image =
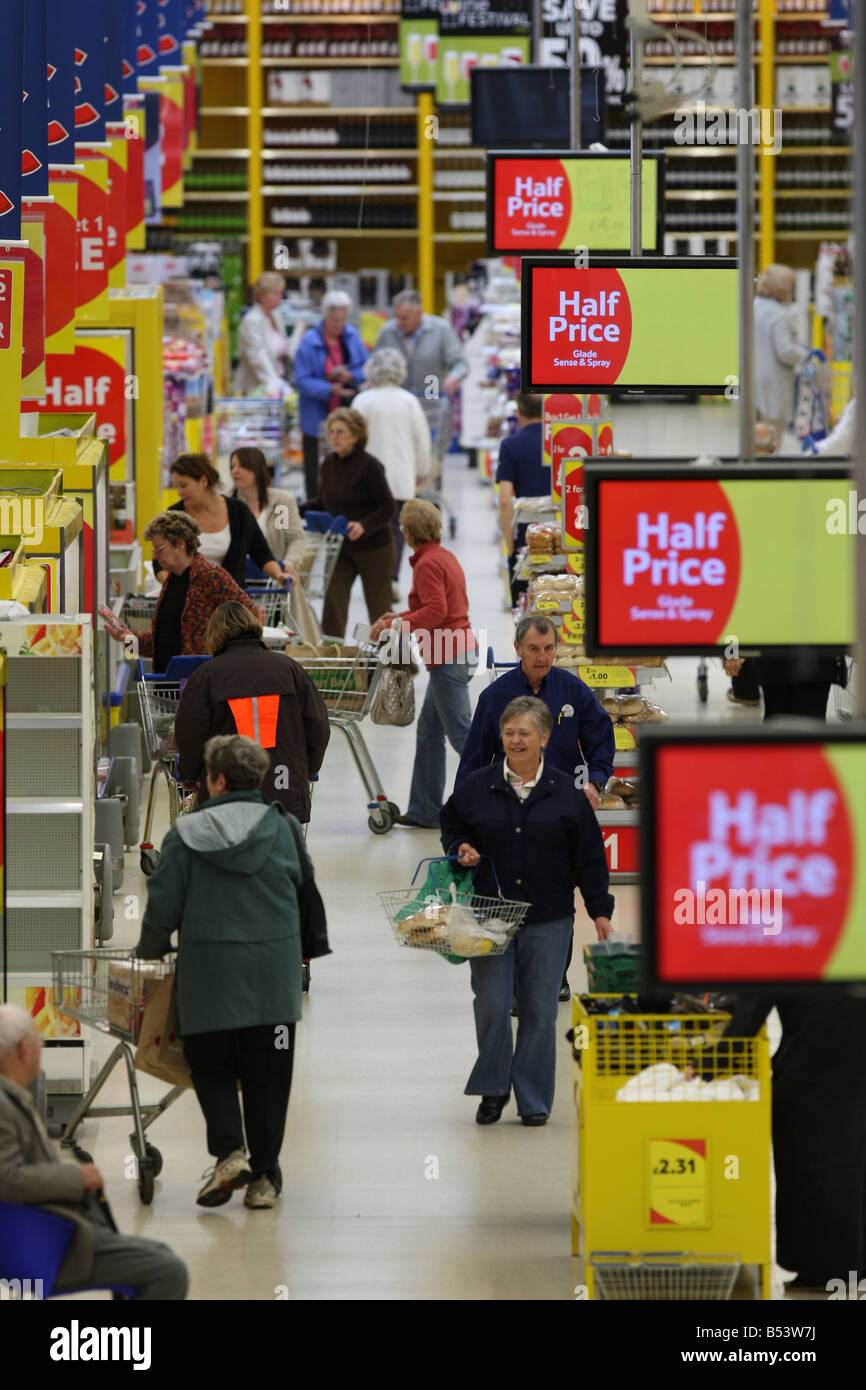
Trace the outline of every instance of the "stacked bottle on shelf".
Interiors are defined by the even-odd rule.
[[[408,164],[382,163],[367,160],[363,163],[342,163],[330,160],[326,165],[307,162],[292,164],[269,163],[265,172],[269,183],[342,183],[411,183],[413,172]]]
[[[248,182],[245,164],[239,159],[234,160],[218,161],[208,159],[197,163],[192,170],[184,175],[184,185],[189,191],[210,190],[245,190]]]

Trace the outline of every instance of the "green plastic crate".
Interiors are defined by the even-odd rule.
[[[584,960],[587,972],[589,994],[616,993],[633,993],[638,991],[641,949],[639,945],[623,942],[600,941],[584,945]]]

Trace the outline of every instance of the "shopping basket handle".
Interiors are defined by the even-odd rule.
[[[420,860],[410,885],[413,886],[423,865],[427,863],[459,862],[459,855],[445,855],[426,858]],[[502,896],[501,889],[494,863],[488,854],[480,854],[478,865],[474,866],[473,872],[477,872],[482,860],[488,861],[495,881],[498,895]]]

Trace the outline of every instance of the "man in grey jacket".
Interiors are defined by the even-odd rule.
[[[469,367],[454,329],[444,319],[423,312],[420,295],[414,290],[404,290],[393,299],[394,316],[382,327],[376,343],[376,350],[387,347],[398,349],[406,359],[408,371],[403,386],[421,401],[431,432],[435,431],[435,452],[440,462],[450,442],[450,412],[447,408],[461,381],[468,373]]]
[[[37,1206],[73,1222],[75,1229],[57,1279],[56,1292],[84,1287],[133,1287],[141,1300],[183,1300],[189,1282],[185,1265],[167,1246],[155,1241],[116,1233],[98,1197],[104,1181],[95,1163],[64,1163],[58,1160],[27,1088],[39,1075],[42,1040],[28,1012],[17,1005],[0,1005],[0,1202]]]

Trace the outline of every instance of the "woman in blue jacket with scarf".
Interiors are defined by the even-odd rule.
[[[294,383],[299,395],[300,426],[302,433],[306,495],[308,499],[316,496],[318,484],[320,427],[332,409],[347,405],[365,382],[363,370],[368,354],[358,330],[347,322],[352,303],[348,295],[340,291],[331,291],[322,299],[323,318],[303,335],[294,360]]]
[[[463,779],[441,811],[442,846],[464,866],[479,868],[474,882],[479,895],[496,895],[497,883],[485,854],[492,863],[504,898],[529,902],[526,917],[503,955],[469,960],[479,1054],[464,1093],[482,1096],[475,1118],[480,1125],[496,1123],[513,1090],[523,1125],[545,1125],[554,1099],[558,994],[573,930],[575,885],[579,887],[600,940],[610,935],[613,906],[602,834],[588,799],[565,774],[545,764],[543,753],[554,724],[546,704],[533,696],[521,696],[506,706],[499,723],[505,757]],[[516,1041],[512,1046],[511,1007],[516,977],[520,1005]]]

